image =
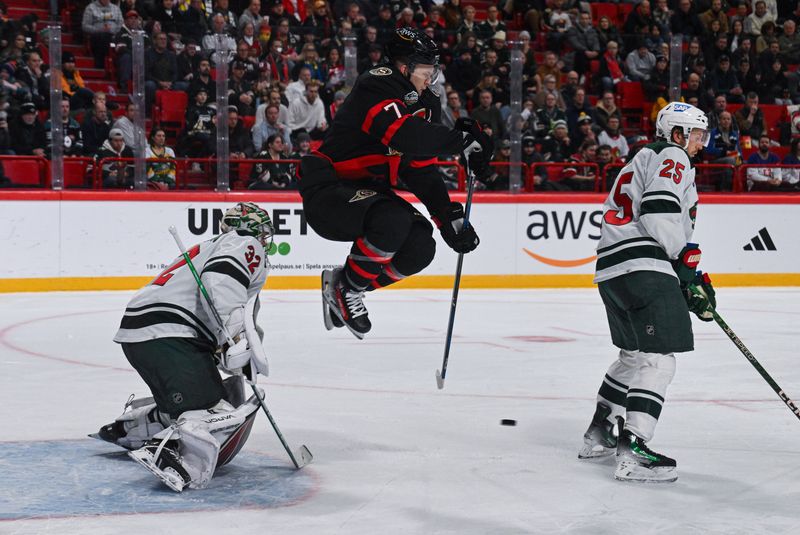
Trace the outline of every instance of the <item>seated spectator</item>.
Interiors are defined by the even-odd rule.
[[[667,101],[670,82],[670,74],[668,68],[668,62],[666,56],[658,55],[655,66],[646,80],[642,83],[645,96],[648,101],[656,101],[660,99]]]
[[[175,188],[176,182],[176,169],[175,154],[172,148],[166,146],[166,131],[160,127],[156,127],[152,130],[145,153],[147,170],[148,189],[157,189],[162,190]]]
[[[0,63],[10,63],[14,64],[22,62],[27,51],[25,38],[25,34],[21,32],[17,32],[12,37],[5,48],[0,53]]]
[[[133,158],[134,155],[131,149],[125,145],[123,135],[121,131],[116,129],[111,129],[107,138],[94,156],[95,161],[101,168],[103,188],[132,188],[134,167],[130,161],[125,161],[115,160],[118,158]],[[112,160],[103,162],[107,158]]]
[[[694,10],[691,0],[678,0],[678,8],[673,14],[670,20],[670,29],[673,34],[682,34],[685,41],[692,37],[702,37],[704,33],[704,27],[698,16]]]
[[[112,41],[116,57],[117,75],[118,85],[123,92],[127,92],[132,76],[132,45],[134,32],[141,29],[141,19],[139,13],[135,10],[129,10],[125,15],[124,22],[121,28],[114,37]],[[143,36],[145,51],[150,45],[150,36],[143,32]]]
[[[583,86],[580,83],[580,76],[575,70],[567,72],[566,82],[562,84],[560,92],[564,103],[568,103],[573,99],[578,88]]]
[[[14,75],[15,69],[12,64],[7,63],[0,65],[0,98],[7,102],[12,99],[18,102],[22,102],[29,101],[31,97],[30,90],[22,83],[16,80]]]
[[[256,34],[256,29],[252,23],[249,22],[241,29],[239,38],[240,42],[247,45],[248,49],[248,56],[257,60],[262,54],[261,42]]]
[[[105,58],[110,47],[113,37],[119,32],[123,22],[120,8],[109,0],[96,0],[87,5],[83,13],[81,26],[84,34],[88,35],[95,62],[95,69],[105,69]]]
[[[211,27],[208,33],[203,37],[201,42],[202,48],[206,56],[216,65],[219,61],[216,53],[218,36],[222,39],[224,49],[231,51],[237,50],[237,45],[235,39],[230,35],[226,19],[222,13],[215,13],[211,19]]]
[[[616,105],[614,92],[606,91],[602,94],[602,98],[596,103],[594,111],[594,119],[599,129],[602,130],[608,126],[608,119],[612,116],[616,116],[621,122],[621,112]]]
[[[190,0],[189,5],[182,3],[178,9],[182,12],[178,19],[178,30],[181,36],[181,41],[188,44],[191,40],[196,45],[200,43],[208,29],[208,26],[203,0]]]
[[[268,105],[274,105],[279,109],[278,122],[284,125],[288,123],[288,107],[282,103],[282,99],[283,97],[280,91],[276,89],[270,89],[267,94],[267,101],[258,106],[256,114],[255,125],[257,125],[265,120],[266,114],[265,112]],[[255,150],[259,150],[257,146]]]
[[[614,163],[615,161],[612,155],[612,150],[610,146],[606,145],[599,145],[596,152],[595,161],[598,166],[598,171],[603,181],[603,191],[609,191],[613,188],[613,183],[619,171],[618,168],[607,168],[608,165]]]
[[[710,131],[710,143],[704,150],[706,157],[710,163],[736,165],[741,163],[742,155],[739,140],[739,130],[734,128],[734,121],[729,111],[722,111],[719,115],[719,124]],[[718,178],[717,185],[720,191],[731,191],[733,182],[733,170],[724,169],[722,173],[717,173]]]
[[[252,167],[249,189],[297,189],[297,184],[293,176],[290,162],[272,162],[258,162]],[[267,138],[264,150],[256,154],[253,158],[264,160],[281,160],[285,159],[283,138],[279,135],[273,134]]]
[[[622,39],[617,27],[613,24],[608,16],[603,15],[599,18],[596,30],[597,32],[601,51],[606,50],[609,42],[614,41],[618,46],[622,44]]]
[[[325,77],[326,81],[324,86],[326,95],[332,95],[344,88],[346,80],[345,68],[338,49],[332,47],[328,52],[326,59],[322,64],[322,68],[325,73]]]
[[[283,43],[277,39],[272,39],[268,53],[263,60],[263,69],[269,72],[270,79],[278,83],[284,91],[288,85],[292,80],[290,74],[293,67],[293,63],[289,58],[288,54],[284,52]]]
[[[229,150],[231,159],[239,159],[250,158],[253,153],[253,146],[250,134],[239,117],[239,112],[236,105],[230,105],[228,109],[227,119],[228,123],[229,141]]]
[[[573,191],[594,191],[597,176],[595,166],[583,166],[577,165],[564,168],[561,173],[561,184]],[[587,139],[580,145],[579,150],[569,158],[568,162],[581,163],[595,163],[597,150],[598,146],[596,141]]]
[[[800,63],[800,33],[797,32],[797,25],[795,21],[791,19],[785,19],[783,26],[783,32],[778,38],[779,48],[782,55],[788,64],[795,64]]]
[[[637,48],[628,54],[625,61],[627,69],[627,76],[632,81],[643,81],[648,80],[653,69],[656,63],[656,57],[653,53],[649,51],[644,40],[641,40]]]
[[[327,50],[330,46],[331,41],[335,34],[335,25],[328,13],[328,8],[326,0],[313,0],[313,10],[307,16],[302,25],[307,37],[310,36],[315,44],[318,48]]]
[[[492,96],[492,103],[498,107],[501,107],[503,103],[503,99],[506,94],[503,88],[499,87],[498,82],[498,77],[490,71],[483,71],[480,81],[476,87],[472,91],[472,97],[473,109],[480,105],[480,95],[482,91],[489,91]]]
[[[199,63],[203,57],[199,46],[194,38],[188,37],[182,51],[176,55],[177,73],[175,88],[179,90],[186,91],[190,86],[195,74],[198,69]]]
[[[695,72],[689,74],[686,84],[686,89],[682,90],[682,95],[688,103],[691,99],[696,99],[699,104],[698,107],[704,110],[708,109],[708,103],[709,97],[707,89],[703,85],[701,77]],[[728,98],[723,95],[720,95],[724,98]]]
[[[484,90],[479,93],[479,105],[472,110],[471,117],[483,125],[486,133],[496,139],[502,138],[504,133],[504,124],[499,108],[493,104],[493,99],[491,91]]]
[[[255,116],[255,96],[250,83],[245,78],[245,73],[246,67],[244,63],[236,59],[232,64],[231,75],[228,84],[228,104],[235,105],[242,115],[251,116]]]
[[[38,118],[37,110],[34,103],[22,103],[18,117],[10,122],[10,130],[15,133],[11,138],[11,148],[16,155],[22,155],[45,156],[46,153],[47,141],[44,128]]]
[[[229,63],[229,74],[233,69],[234,64],[238,63],[242,65],[244,69],[244,79],[249,83],[254,83],[260,78],[260,68],[258,59],[252,56],[250,52],[250,48],[245,42],[240,40],[236,46],[234,58]]]
[[[93,92],[87,88],[84,81],[76,67],[74,54],[65,51],[62,55],[62,94],[67,96],[70,101],[70,107],[74,110],[83,110],[89,108],[93,97]]]
[[[81,156],[83,152],[83,143],[80,125],[70,116],[70,100],[63,95],[59,112],[62,123],[63,143],[63,156]],[[47,119],[44,125],[45,134],[47,142],[46,155],[49,158],[52,153],[52,133],[51,129],[52,113],[51,109],[51,117]]]
[[[498,32],[506,32],[507,28],[505,23],[499,18],[499,11],[496,5],[489,5],[486,9],[486,19],[476,26],[476,33],[479,39],[482,39],[485,43]]]
[[[151,13],[151,18],[155,21],[159,22],[161,29],[168,37],[170,42],[181,41],[180,27],[182,12],[175,6],[176,0],[156,0],[156,6]]]
[[[30,99],[38,109],[47,109],[49,106],[49,77],[42,67],[43,61],[39,52],[29,52],[24,63],[18,63],[14,77],[28,88],[30,95]]]
[[[706,64],[704,55],[701,46],[700,39],[694,38],[689,42],[688,49],[683,55],[682,62],[682,79],[686,80],[689,73],[697,71],[696,70],[697,65],[701,62],[705,67]],[[669,52],[662,54],[668,57]]]
[[[755,91],[747,94],[746,104],[734,114],[741,136],[748,136],[753,140],[758,139],[766,132],[763,113],[759,106],[759,98]]]
[[[566,110],[566,105],[562,98],[557,86],[557,81],[555,77],[551,75],[548,75],[544,77],[542,89],[538,92],[534,98],[534,105],[540,108],[545,105],[545,99],[548,94],[553,94],[556,98],[556,106],[561,110]]]
[[[534,163],[542,161],[542,156],[536,149],[536,140],[532,135],[527,135],[522,138],[521,162],[528,166],[532,165]]]
[[[537,81],[537,85],[541,86],[543,81],[546,76],[551,75],[553,76],[556,82],[556,88],[560,88],[561,83],[560,78],[561,71],[558,62],[558,57],[556,53],[552,51],[547,51],[545,54],[543,63],[539,65],[536,71]]]
[[[174,52],[167,48],[167,34],[163,32],[157,32],[153,38],[153,46],[145,52],[145,73],[146,105],[148,112],[155,100],[155,92],[158,90],[167,90],[178,89],[174,85],[178,79],[177,58]],[[170,0],[163,0],[166,2],[172,1]]]
[[[187,91],[188,95],[195,95],[201,89],[205,90],[208,97],[208,101],[216,101],[216,83],[211,76],[211,66],[210,61],[206,58],[200,57],[198,62],[196,71],[192,74]]]
[[[277,105],[270,103],[264,110],[264,119],[259,122],[257,121],[252,129],[252,138],[255,152],[261,152],[267,149],[265,145],[266,140],[274,135],[279,135],[283,140],[284,149],[290,147],[290,138],[288,126],[279,121],[279,115],[280,111]]]
[[[583,146],[586,141],[597,143],[597,137],[593,128],[593,124],[592,117],[585,113],[581,113],[577,121],[577,129],[571,137],[571,142],[570,151],[573,153],[577,153],[582,151],[581,147]]]
[[[560,120],[566,122],[567,118],[566,113],[556,106],[556,97],[554,93],[548,93],[545,98],[545,103],[543,107],[539,108],[535,111],[535,120],[533,133],[537,138],[542,139],[549,135],[555,122]]]
[[[625,74],[624,70],[627,66],[622,60],[618,53],[618,45],[616,41],[610,41],[607,46],[600,59],[600,65],[598,74],[603,91],[613,90],[620,81],[629,79]]]
[[[300,133],[297,137],[297,142],[295,146],[295,151],[290,154],[289,158],[298,160],[304,156],[311,154],[311,138],[308,134],[304,133]]]
[[[759,98],[768,104],[785,105],[792,105],[793,103],[790,95],[789,82],[783,71],[783,65],[780,57],[776,56],[768,66],[764,65],[759,82]]]
[[[542,143],[542,151],[543,161],[552,162],[564,162],[570,157],[570,139],[568,135],[567,124],[565,120],[559,120],[554,122],[553,126],[549,135],[545,137]]]
[[[307,133],[314,139],[322,139],[327,131],[328,127],[325,117],[324,105],[319,97],[319,83],[315,80],[311,80],[306,87],[305,93],[303,97],[289,104],[289,117],[287,126],[292,136],[296,135],[302,131]]]
[[[453,90],[447,93],[447,103],[442,112],[442,124],[452,129],[454,127],[456,120],[462,117],[468,117],[467,111],[463,108],[459,94],[457,91]]]
[[[136,105],[132,103],[128,103],[126,106],[126,113],[115,120],[111,128],[120,130],[123,134],[126,146],[130,147],[135,153],[138,145],[138,141],[136,137],[135,121],[137,108]]]
[[[214,131],[214,117],[217,111],[207,103],[207,93],[201,88],[194,96],[194,102],[188,106],[185,117],[185,127],[178,140],[177,151],[178,156],[197,157],[207,157],[215,153],[215,140],[212,135]]]
[[[575,131],[578,119],[582,113],[592,117],[594,112],[586,98],[586,91],[582,88],[578,88],[575,93],[566,110],[567,123],[570,131]]]
[[[573,64],[576,71],[581,72],[587,72],[589,67],[589,62],[599,58],[601,52],[599,36],[592,24],[591,13],[584,11],[578,15],[577,24],[574,25],[566,32],[567,40],[574,51],[574,60]]]
[[[608,118],[607,126],[599,134],[597,141],[600,145],[609,145],[612,149],[612,157],[625,160],[629,152],[629,147],[626,138],[621,134],[620,127],[620,119],[613,115]]]
[[[300,68],[298,75],[298,79],[288,84],[285,91],[285,97],[290,106],[296,100],[302,99],[306,91],[306,87],[312,79],[311,72],[308,67]]]
[[[797,167],[782,168],[781,176],[782,178],[782,189],[790,188],[795,190],[800,189],[800,138],[792,139],[790,151],[784,158],[782,163]]]
[[[302,46],[301,56],[294,66],[292,72],[292,76],[299,76],[299,71],[303,68],[310,70],[310,78],[319,81],[322,85],[326,80],[326,75],[323,64],[320,60],[316,47],[313,43],[307,43]]]
[[[762,134],[759,138],[758,147],[758,151],[751,154],[747,161],[747,164],[762,165],[766,167],[752,167],[748,168],[746,173],[747,187],[748,191],[755,189],[759,190],[768,189],[778,189],[783,183],[781,168],[773,166],[780,162],[780,158],[774,153],[770,151],[771,141],[768,135]]]
[[[775,23],[775,17],[767,10],[766,3],[762,0],[757,0],[755,3],[754,12],[749,15],[745,20],[744,27],[745,32],[751,35],[760,36],[762,27],[768,21]]]
[[[91,114],[87,114],[81,126],[81,130],[84,144],[84,154],[91,156],[95,155],[98,151],[109,139],[109,135],[112,128],[108,116],[107,108],[104,103],[98,102],[94,106]]]
[[[344,91],[337,91],[334,95],[333,101],[327,106],[325,108],[326,121],[331,125],[339,109],[342,105],[346,99],[346,95]]]

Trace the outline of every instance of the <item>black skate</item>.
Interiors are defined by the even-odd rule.
[[[592,421],[584,436],[584,445],[578,455],[578,459],[595,459],[609,457],[617,452],[617,436],[614,432],[614,424],[607,419],[611,412],[611,408],[605,404],[598,402]]]
[[[182,492],[183,488],[190,483],[191,478],[181,461],[181,457],[178,451],[179,444],[177,440],[168,440],[154,439],[147,442],[143,447],[128,453],[131,458],[146,468],[170,488],[177,492]]]
[[[371,324],[368,317],[368,313],[363,303],[363,292],[349,288],[345,283],[343,275],[343,268],[338,268],[330,272],[323,272],[322,278],[323,282],[322,294],[323,302],[328,304],[329,313],[325,316],[335,315],[358,339],[363,339],[364,335],[371,330]],[[330,324],[335,325],[332,320]]]
[[[331,330],[334,328],[340,328],[345,326],[344,322],[335,314],[325,298],[325,294],[331,284],[333,274],[333,270],[323,270],[321,278],[321,289],[323,297],[322,299],[323,317],[324,325],[327,330]]]
[[[675,482],[678,477],[675,460],[652,450],[645,444],[644,440],[627,430],[622,429],[617,448],[617,467],[615,473],[615,478],[624,481],[647,482]]]
[[[88,435],[93,438],[94,438],[118,445],[119,445],[119,439],[125,437],[127,434],[124,428],[124,423],[120,421],[115,421],[100,428],[98,432]]]

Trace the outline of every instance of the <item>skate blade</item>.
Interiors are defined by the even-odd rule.
[[[87,435],[88,437],[102,441],[106,443],[111,444],[128,451],[132,450],[133,448],[123,445],[111,440],[108,440],[99,435],[99,433],[92,433]]]
[[[652,469],[641,466],[635,463],[621,463],[617,468],[614,475],[615,479],[620,481],[642,483],[670,483],[678,480],[678,474],[676,468],[658,468]]]
[[[321,275],[321,290],[322,304],[323,320],[325,328],[330,331],[334,328],[333,323],[330,317],[331,312],[330,307],[325,297],[325,293],[331,281],[331,272],[327,270],[324,270]]]
[[[136,450],[128,452],[128,456],[152,473],[154,475],[173,491],[180,493],[182,492],[184,485],[183,480],[179,475],[166,472],[161,470],[153,464],[152,460],[149,454]]]

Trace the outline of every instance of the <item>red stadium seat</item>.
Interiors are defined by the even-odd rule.
[[[620,31],[622,31],[622,27],[630,13],[636,6],[636,4],[630,3],[620,3],[618,6],[618,19]]]
[[[601,3],[603,2],[596,3],[594,2],[590,4],[593,23],[596,25],[601,17],[606,15],[611,21],[612,25],[615,25],[618,19],[618,8],[616,3]]]
[[[12,157],[10,158],[0,158],[4,176],[8,178],[16,185],[35,186],[39,187],[44,186],[45,178],[42,174],[42,169],[39,162],[35,158],[28,159],[16,158]]]
[[[159,125],[164,129],[170,139],[174,139],[184,126],[185,120],[185,115],[188,104],[188,94],[182,91],[176,91],[158,90],[155,96],[155,105],[153,111],[153,117],[154,123]]]

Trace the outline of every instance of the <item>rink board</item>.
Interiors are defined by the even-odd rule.
[[[187,246],[217,235],[223,210],[239,200],[252,200],[269,209],[276,227],[275,244],[268,257],[272,267],[266,287],[276,289],[318,288],[320,270],[343,262],[350,244],[323,240],[307,224],[299,194],[289,193],[42,192],[7,192],[0,194],[0,245],[3,253],[0,269],[0,292],[26,291],[132,289],[142,286],[168,266],[178,253],[167,227],[175,225]],[[550,195],[546,194],[483,194],[475,197],[471,218],[482,240],[479,248],[464,259],[464,287],[590,287],[602,217],[603,194]],[[702,195],[695,238],[702,245],[704,270],[713,274],[717,285],[800,285],[800,249],[794,234],[800,220],[800,196],[780,195]],[[456,257],[435,231],[438,253],[432,264],[422,273],[397,286],[405,288],[446,288],[451,286]]]

